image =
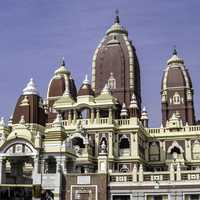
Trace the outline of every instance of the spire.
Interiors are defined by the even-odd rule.
[[[115,19],[114,23],[116,23],[120,24],[119,14],[119,10],[117,9],[116,9],[115,13],[116,17],[115,15]]]
[[[177,50],[175,45],[173,51],[171,58],[167,61],[167,63],[168,65],[172,63],[182,63],[183,64],[184,63],[183,59],[181,59],[178,55]]]
[[[60,66],[65,66],[65,64],[64,55],[61,59],[60,64]]]
[[[4,127],[6,125],[4,119],[4,117],[1,117],[0,122],[0,126]]]
[[[101,94],[110,94],[110,92],[107,82],[101,92]]]
[[[128,107],[133,108],[138,108],[137,100],[135,95],[134,92],[131,99],[130,106]]]
[[[177,51],[176,46],[175,44],[173,51],[173,55],[177,55],[178,54]]]
[[[141,120],[144,127],[147,128],[148,126],[148,121],[149,119],[147,111],[145,107],[143,107],[141,115]]]
[[[34,78],[31,78],[27,85],[23,90],[23,95],[32,95],[30,94],[38,95],[38,91],[36,87],[36,85],[33,79]]]
[[[59,67],[55,70],[54,74],[58,75],[58,74],[62,75],[60,74],[69,74],[70,76],[70,72],[66,69],[65,64],[66,66],[65,62],[64,57],[62,57],[59,64]]]
[[[142,110],[141,119],[144,120],[148,120],[148,115],[145,105]]]
[[[126,117],[128,115],[125,103],[123,103],[120,115],[122,117]]]
[[[89,84],[89,82],[87,74],[85,76],[85,80],[84,78],[83,84]]]

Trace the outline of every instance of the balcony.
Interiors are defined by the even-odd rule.
[[[81,124],[83,127],[88,129],[93,128],[102,128],[102,124],[103,126],[103,128],[111,128],[115,126],[116,127],[124,129],[125,128],[135,128],[139,127],[139,122],[137,118],[121,119],[117,119],[113,120],[109,118],[95,118],[94,120],[90,119],[85,119],[69,120],[63,120],[62,122],[62,126],[67,130],[71,130],[76,129],[77,125],[77,124]],[[53,123],[49,123],[45,125],[47,128],[51,128],[53,127]]]

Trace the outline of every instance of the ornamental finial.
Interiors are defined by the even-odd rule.
[[[60,64],[60,66],[65,66],[65,64],[64,55],[61,59]]]
[[[173,55],[177,55],[177,52],[176,45],[174,45],[173,54]]]
[[[119,11],[120,10],[116,9],[115,14],[116,15],[115,18],[115,23],[119,23],[118,24],[120,23],[119,15]]]

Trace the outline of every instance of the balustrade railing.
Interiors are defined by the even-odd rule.
[[[142,182],[147,183],[149,182],[154,183],[156,182],[157,183],[165,182],[166,183],[170,181],[195,181],[200,181],[200,170],[185,170],[187,171],[183,171],[177,172],[179,171],[172,172],[168,171],[154,172],[145,172],[123,173],[118,173],[112,172],[109,174],[110,178],[110,182],[120,183],[123,182],[139,182],[139,177],[143,176],[142,177]],[[136,178],[135,179],[132,177],[136,176]],[[180,174],[180,179],[179,177]]]
[[[97,121],[96,117],[93,121],[90,119],[77,119],[76,121],[72,120],[71,121],[70,123],[68,120],[62,120],[62,126],[66,127],[70,127],[75,126],[80,123],[85,126],[89,126],[96,125],[94,126],[101,125],[109,125],[114,124],[118,126],[127,126],[132,125],[137,123],[137,122],[133,120],[132,122],[130,119],[123,119],[109,120],[109,118],[99,118]],[[46,126],[47,128],[51,128],[53,127],[53,123],[47,123]]]

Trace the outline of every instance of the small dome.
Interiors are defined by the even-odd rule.
[[[179,63],[184,64],[184,63],[183,59],[179,58],[178,54],[177,56],[177,51],[178,50],[174,49],[172,57],[167,61],[167,63],[168,65],[174,63]]]
[[[30,95],[35,94],[33,95],[38,95],[38,91],[35,84],[34,80],[31,78],[27,85],[23,90],[23,95]]]
[[[86,75],[81,87],[80,88],[78,92],[78,96],[82,96],[87,95],[94,96],[94,91],[93,91],[88,79],[87,75]]]
[[[135,94],[133,93],[130,104],[129,108],[138,108],[137,100]]]
[[[70,74],[70,72],[66,69],[65,65],[64,56],[61,60],[59,68],[56,70],[55,70],[54,74],[57,75],[66,74]]]
[[[148,113],[145,107],[143,107],[141,115],[141,119],[144,120],[148,120]]]
[[[107,31],[106,34],[109,35],[112,33],[123,33],[127,35],[128,35],[128,33],[126,29],[122,26],[121,26],[118,13],[116,13],[116,15],[114,23]]]
[[[167,67],[163,75],[161,90],[166,90],[167,88],[176,87],[188,87],[186,88],[192,87],[190,76],[186,68],[185,67],[183,59],[179,58],[179,57],[177,54],[177,52],[175,48],[172,56],[167,62]]]

